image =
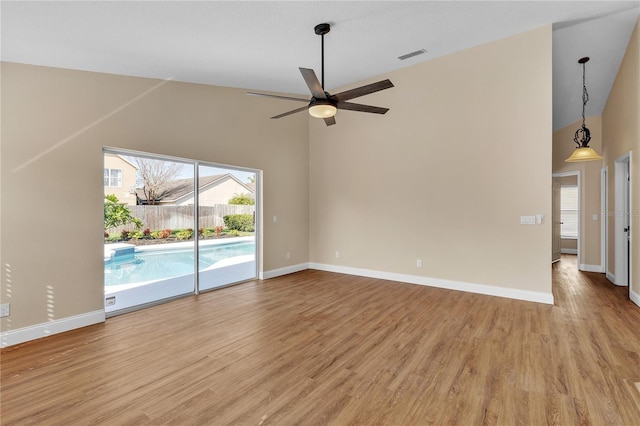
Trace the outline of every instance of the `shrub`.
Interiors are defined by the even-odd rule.
[[[151,237],[151,232],[149,228],[146,228],[145,230],[144,228],[143,235],[146,239],[147,238]]]
[[[159,231],[159,238],[164,239],[168,238],[172,233],[172,230],[170,229],[164,229],[166,230]]]
[[[187,240],[192,238],[193,234],[193,229],[190,228],[186,229],[177,231],[175,235],[178,240]]]
[[[252,198],[247,194],[235,194],[233,198],[228,201],[228,204],[235,205],[255,205],[255,200]]]
[[[105,230],[122,225],[133,224],[139,230],[142,226],[142,222],[140,219],[133,216],[130,211],[124,203],[120,203],[118,199],[114,194],[104,196],[104,226]]]
[[[229,233],[232,236],[240,236],[240,231],[233,229],[234,230],[230,230]]]
[[[124,241],[125,240],[129,239],[130,230],[122,230],[121,233],[121,237]]]
[[[134,231],[129,233],[129,238],[135,240],[141,239],[144,237],[144,233],[141,231]]]
[[[150,233],[150,237],[153,239],[158,239],[162,237],[160,236],[162,231],[159,231],[155,230],[157,231],[153,231]]]
[[[237,214],[235,215],[227,215],[223,217],[224,222],[227,228],[231,230],[235,230],[245,232],[254,232],[253,215],[249,214]]]
[[[104,238],[109,238],[109,233],[106,231],[104,231]]]
[[[215,228],[215,232],[216,236],[220,236],[220,235],[222,232],[224,228],[223,226],[216,226]]]

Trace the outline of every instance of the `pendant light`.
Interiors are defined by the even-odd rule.
[[[582,99],[583,103],[582,112],[582,126],[575,132],[574,141],[578,146],[577,147],[570,157],[565,160],[567,162],[578,162],[599,160],[603,158],[594,150],[588,146],[588,144],[591,138],[589,129],[585,126],[585,108],[589,98],[586,87],[585,72],[585,64],[589,61],[590,57],[584,57],[578,60],[578,63],[582,64],[583,68],[583,90]]]

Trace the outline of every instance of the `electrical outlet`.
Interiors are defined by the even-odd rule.
[[[290,259],[291,255],[290,252],[287,252],[286,257],[288,259]]]
[[[116,301],[116,297],[114,296],[104,299],[106,300],[106,306],[111,306],[115,305]]]
[[[335,257],[338,258],[340,257],[340,252],[338,251],[335,252]]]
[[[416,261],[416,265],[418,268],[422,268],[423,264],[422,260],[421,259],[417,259]]]
[[[10,316],[10,304],[8,303],[4,304],[1,304],[0,307],[0,317],[6,317]]]

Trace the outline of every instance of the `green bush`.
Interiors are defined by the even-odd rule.
[[[193,229],[189,228],[187,229],[180,230],[175,232],[176,239],[181,240],[187,240],[192,238],[193,234]]]
[[[131,231],[128,235],[130,240],[131,239],[136,240],[144,238],[144,233],[141,231]]]
[[[253,215],[249,214],[237,214],[235,215],[227,215],[223,217],[224,222],[226,227],[230,230],[235,230],[245,232],[254,232]]]
[[[255,205],[255,200],[252,198],[247,194],[236,194],[233,198],[228,201],[228,204],[235,205]]]

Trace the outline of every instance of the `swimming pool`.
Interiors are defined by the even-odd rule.
[[[194,274],[194,254],[193,245],[187,243],[179,248],[169,247],[163,245],[139,247],[129,256],[120,257],[115,261],[113,256],[105,260],[104,273],[104,283],[106,287],[127,284],[139,283],[166,279],[181,276]],[[241,241],[227,243],[201,244],[199,251],[199,266],[201,272],[214,267],[216,263],[228,258],[255,255],[255,241]]]

